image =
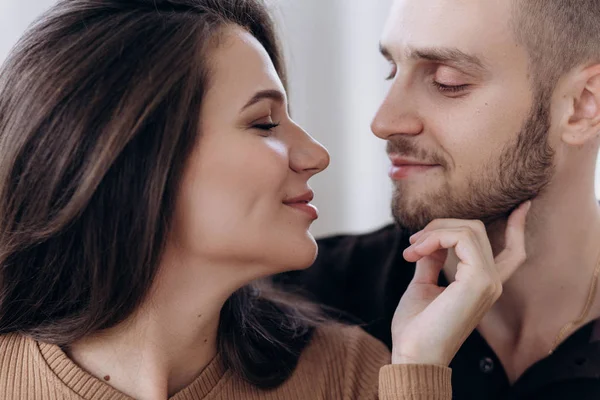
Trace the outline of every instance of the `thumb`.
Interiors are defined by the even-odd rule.
[[[531,200],[521,204],[518,208],[513,211],[508,220],[505,233],[505,249],[495,258],[496,266],[500,275],[501,281],[506,282],[514,272],[526,259],[525,240],[525,231],[527,215],[531,207]]]

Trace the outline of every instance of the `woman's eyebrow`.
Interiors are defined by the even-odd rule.
[[[264,99],[270,99],[282,104],[285,102],[285,95],[281,91],[274,89],[266,90],[257,92],[244,106],[241,111],[243,111],[249,107]]]

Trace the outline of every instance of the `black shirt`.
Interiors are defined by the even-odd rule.
[[[334,317],[347,321],[362,324],[364,329],[391,347],[391,321],[395,310],[414,273],[414,264],[405,262],[401,254],[409,244],[407,236],[394,226],[390,225],[376,232],[364,235],[335,236],[319,240],[319,254],[315,263],[310,269],[285,274],[275,278],[280,282],[302,288],[308,297],[325,305]],[[515,384],[511,385],[498,358],[482,336],[476,331],[468,338],[450,365],[452,369],[453,399],[600,399],[600,323],[593,322],[579,329],[557,348],[553,354],[530,367]],[[439,284],[448,285],[442,273]]]

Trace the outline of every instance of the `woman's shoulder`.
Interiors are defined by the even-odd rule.
[[[297,386],[294,382],[301,381],[306,383],[311,389],[313,398],[342,398],[377,399],[379,370],[384,366],[390,363],[390,354],[386,346],[381,342],[368,334],[359,327],[332,323],[316,329],[310,343],[303,352],[296,369],[289,382],[293,386]]]
[[[0,334],[0,391],[2,400],[36,400],[55,399],[68,400],[83,399],[80,395],[73,390],[61,378],[67,376],[73,381],[77,381],[78,387],[82,391],[90,386],[85,379],[81,379],[82,373],[78,373],[76,368],[69,368],[69,364],[63,361],[67,357],[58,346],[37,341],[29,336],[18,333]],[[56,374],[57,370],[61,373],[61,377]]]
[[[358,326],[354,326],[337,323],[330,323],[316,329],[311,343],[306,351],[321,355],[326,354],[338,361],[352,362],[354,358],[360,355],[361,359],[361,363],[368,360],[378,363],[379,367],[389,364],[391,357],[389,351],[385,345],[380,341],[366,332]]]
[[[21,356],[20,359],[25,356],[28,351],[32,341],[32,339],[18,333],[9,333],[7,334],[0,334],[0,370],[3,370],[6,365],[14,363],[18,359],[17,357]]]
[[[384,344],[358,327],[334,324],[325,326],[316,330],[312,342],[305,351],[301,360],[322,373],[323,377],[329,377],[328,382],[330,387],[337,387],[338,398],[373,399],[451,399],[451,370],[447,367],[432,365],[391,365],[391,354]]]
[[[31,346],[34,341],[26,336],[16,333],[0,334],[0,393],[4,393],[9,396],[5,399],[16,399],[26,398],[25,394],[17,396],[16,391],[24,385],[27,386],[28,378],[32,378],[31,373]]]

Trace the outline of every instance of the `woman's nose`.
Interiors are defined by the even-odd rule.
[[[330,157],[328,152],[323,145],[318,142],[307,133],[299,127],[296,128],[299,130],[298,140],[293,145],[291,149],[290,160],[290,168],[296,172],[301,173],[308,172],[312,176],[322,171],[327,168],[330,162]]]

